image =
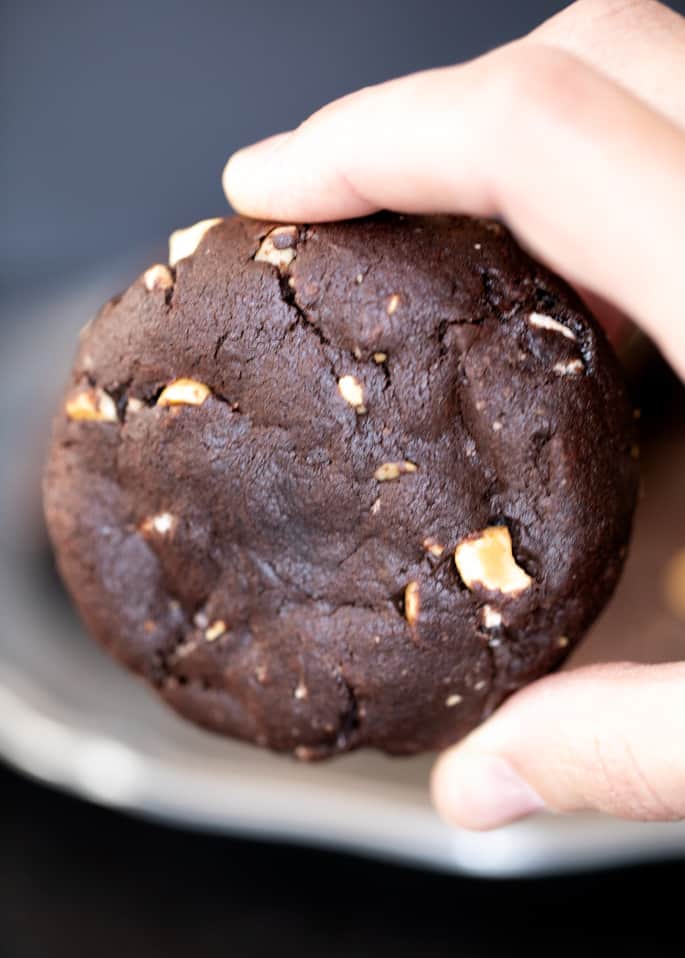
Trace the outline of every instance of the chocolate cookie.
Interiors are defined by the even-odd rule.
[[[171,237],[171,266],[153,265],[124,294],[108,303],[83,333],[66,400],[57,417],[45,483],[46,515],[62,574],[90,631],[123,663],[146,678],[177,711],[210,729],[310,759],[367,745],[402,754],[445,746],[467,733],[514,690],[558,665],[602,609],[619,577],[636,497],[636,464],[631,455],[632,415],[615,358],[603,334],[570,287],[528,257],[498,223],[462,218],[384,216],[317,226],[279,226],[237,218],[204,222]]]

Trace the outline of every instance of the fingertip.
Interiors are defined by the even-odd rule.
[[[226,197],[230,205],[237,209],[240,196],[241,166],[241,149],[230,156],[223,169],[221,177],[222,187]],[[236,189],[234,184],[238,184]]]
[[[277,171],[276,154],[290,137],[290,130],[272,136],[237,151],[230,156],[223,170],[222,177],[222,185],[228,201],[233,208],[240,213],[257,217],[273,215],[269,207],[274,205],[268,201],[269,188]]]
[[[436,808],[441,817],[450,824],[474,831],[483,831],[497,828],[540,811],[545,807],[544,799],[516,771],[508,761],[498,755],[480,754],[470,754],[467,750],[457,747],[443,754],[434,767],[431,778],[431,795]]]

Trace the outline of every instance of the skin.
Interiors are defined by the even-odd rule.
[[[467,63],[417,74],[362,90],[326,106],[296,128],[235,153],[224,170],[223,181],[228,200],[239,212],[262,218],[311,222],[359,216],[384,208],[407,212],[456,212],[502,217],[525,245],[586,292],[612,330],[621,314],[629,316],[652,338],[681,377],[685,377],[685,318],[682,305],[683,240],[685,221],[685,19],[659,3],[639,0],[580,0],[521,39]],[[471,829],[491,829],[545,807],[558,813],[592,808],[634,820],[672,820],[685,817],[685,663],[645,666],[624,663],[590,666],[550,676],[517,693],[480,728],[441,756],[433,772],[432,791],[437,808],[449,821]]]

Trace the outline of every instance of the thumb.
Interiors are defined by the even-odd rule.
[[[594,808],[627,819],[667,821],[685,817],[685,663],[645,666],[626,663],[589,667],[550,676],[517,693],[482,726],[461,743],[442,754],[433,772],[432,784],[433,798],[440,813],[451,822],[475,830],[494,828],[543,808],[560,812]]]

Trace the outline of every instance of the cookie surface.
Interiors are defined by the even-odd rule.
[[[124,664],[147,679],[181,714],[216,731],[311,759],[369,744],[399,754],[446,746],[468,732],[514,690],[558,665],[600,611],[616,584],[628,540],[636,493],[636,464],[631,456],[632,414],[613,352],[577,297],[564,283],[528,258],[499,224],[458,217],[400,217],[385,214],[353,222],[296,228],[235,218],[207,222],[172,238],[172,267],[156,265],[105,307],[83,332],[70,386],[56,420],[45,480],[46,517],[62,574],[90,631]]]

